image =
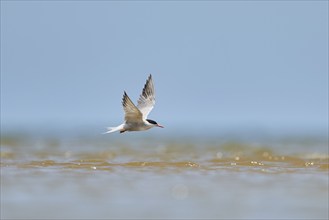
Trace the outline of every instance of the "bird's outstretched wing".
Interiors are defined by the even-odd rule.
[[[125,121],[129,123],[130,122],[142,122],[143,116],[141,112],[134,104],[128,96],[126,92],[124,92],[123,99],[122,98],[122,103],[125,114]]]
[[[155,94],[154,85],[152,79],[152,75],[150,74],[146,82],[141,95],[140,96],[137,107],[142,114],[143,119],[146,119],[148,115],[151,111],[153,108],[155,104]]]

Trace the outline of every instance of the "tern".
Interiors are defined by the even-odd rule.
[[[147,130],[154,127],[158,127],[163,128],[163,126],[159,124],[155,121],[147,118],[147,117],[153,108],[155,104],[155,91],[151,73],[146,82],[141,95],[140,96],[136,107],[134,103],[133,103],[125,91],[122,99],[122,103],[125,115],[124,118],[124,123],[116,127],[107,127],[108,131],[104,133],[110,133],[118,131],[122,133],[126,131],[142,131]]]

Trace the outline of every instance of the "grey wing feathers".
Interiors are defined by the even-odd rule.
[[[126,92],[125,91],[123,96],[122,103],[124,109],[125,115],[125,121],[128,122],[137,122],[142,121],[142,114],[138,108],[136,107],[128,96]]]
[[[142,93],[139,98],[137,107],[140,111],[142,114],[144,119],[146,119],[146,118],[153,108],[155,104],[155,93],[154,86],[152,78],[152,75],[150,74],[143,89]]]

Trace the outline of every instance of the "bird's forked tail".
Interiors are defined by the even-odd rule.
[[[111,132],[121,131],[119,132],[123,131],[124,125],[122,124],[116,127],[107,127],[107,130],[109,131],[102,133],[104,134],[113,133]]]

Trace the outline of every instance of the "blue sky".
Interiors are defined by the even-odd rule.
[[[125,89],[133,101],[137,100],[149,73],[153,74],[157,96],[157,104],[149,117],[164,125],[169,129],[176,127],[190,127],[196,124],[203,129],[256,127],[270,129],[295,128],[328,130],[328,1],[322,1],[158,1],[97,1],[1,1],[1,125],[3,130],[43,126],[60,128],[65,127],[93,126],[102,129],[106,127],[120,124],[124,118],[121,103],[122,94]]]

